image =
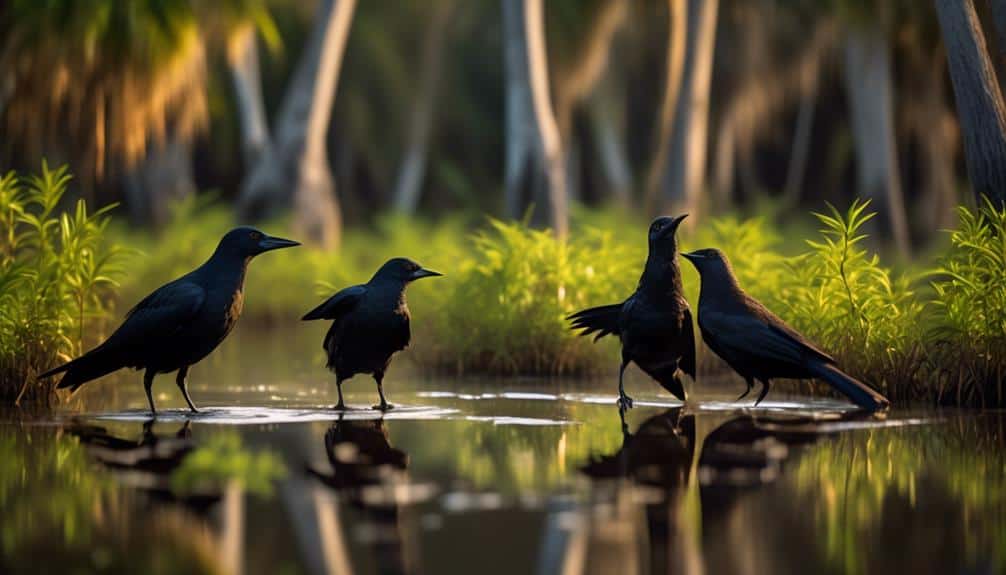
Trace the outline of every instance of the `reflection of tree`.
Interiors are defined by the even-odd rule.
[[[373,530],[374,549],[373,554],[380,573],[412,573],[419,569],[414,543],[417,539],[403,516],[403,490],[408,484],[406,473],[409,458],[406,453],[391,446],[383,420],[344,421],[340,418],[325,434],[325,449],[330,469],[308,468],[312,475],[347,498],[353,507],[360,512],[362,521],[354,521],[357,527],[363,525]],[[341,535],[331,532],[341,524],[339,509],[333,509],[331,514],[324,517],[334,517],[336,525],[327,527],[324,521],[319,521],[320,543],[327,548],[335,537],[340,541],[335,545],[342,550]],[[349,567],[347,557],[326,559],[326,572],[339,571],[335,566]],[[317,500],[319,516],[323,513],[323,500]]]

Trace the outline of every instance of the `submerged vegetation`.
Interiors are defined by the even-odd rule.
[[[80,199],[71,210],[64,212],[58,209],[70,178],[65,167],[51,169],[43,162],[40,174],[24,177],[9,173],[0,179],[0,331],[0,397],[7,403],[27,397],[45,399],[51,395],[52,382],[34,382],[36,374],[80,352],[95,336],[89,329],[106,314],[122,251],[104,244],[108,208],[89,213],[84,201]]]

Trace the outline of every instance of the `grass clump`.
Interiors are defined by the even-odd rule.
[[[46,401],[51,395],[53,381],[34,382],[36,374],[82,351],[91,326],[106,315],[119,266],[121,250],[106,245],[103,239],[108,220],[106,208],[90,214],[83,200],[79,200],[71,211],[61,213],[57,211],[70,179],[66,167],[50,169],[44,161],[40,174],[21,178],[10,172],[0,180],[0,333],[0,395],[5,403],[25,399]]]
[[[1006,352],[1006,209],[997,208],[987,201],[979,210],[959,208],[960,227],[951,233],[951,246],[939,263],[933,285],[935,294],[934,301],[939,320],[929,334],[932,368],[938,383],[936,393],[941,400],[960,404],[1005,405]]]

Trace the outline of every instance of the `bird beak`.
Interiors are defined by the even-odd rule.
[[[444,275],[438,272],[422,268],[414,272],[411,277],[412,281],[428,277],[435,277]]]
[[[259,242],[259,246],[262,252],[298,246],[302,244],[298,242],[282,238],[271,236],[266,236]]]
[[[660,234],[661,238],[674,234],[682,221],[688,217],[688,214],[683,214],[672,219],[671,223],[664,228]]]
[[[691,262],[694,265],[698,266],[698,261],[705,257],[694,252],[688,252],[686,253],[681,253],[680,255]]]

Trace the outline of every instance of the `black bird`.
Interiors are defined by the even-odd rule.
[[[762,401],[769,391],[772,378],[803,379],[820,378],[863,408],[874,411],[889,407],[889,401],[873,389],[840,370],[832,357],[821,350],[744,291],[739,285],[726,256],[718,249],[703,249],[682,255],[695,266],[702,278],[698,311],[698,321],[702,336],[707,345],[745,379],[747,388],[741,399],[752,389],[754,380],[760,381],[763,387],[755,405]]]
[[[382,381],[393,354],[407,347],[410,341],[410,314],[406,303],[405,289],[413,280],[443,275],[424,268],[408,258],[394,258],[385,263],[366,284],[345,288],[302,317],[304,321],[323,319],[334,320],[323,341],[323,348],[327,354],[327,367],[336,374],[339,398],[335,409],[345,409],[341,387],[344,381],[360,373],[371,374],[376,381],[380,399],[379,409],[386,410],[394,407],[385,400]]]
[[[243,285],[248,264],[254,256],[267,251],[300,245],[295,241],[269,236],[252,227],[238,227],[224,235],[213,254],[205,263],[193,271],[157,289],[137,304],[127,315],[123,323],[105,342],[82,356],[39,376],[44,377],[66,372],[57,388],[70,388],[72,392],[87,382],[122,368],[145,369],[144,386],[151,413],[156,413],[151,391],[154,376],[178,370],[176,381],[191,411],[197,411],[187,392],[186,379],[188,368],[208,355],[226,338],[240,316],[243,305]]]
[[[619,375],[619,404],[623,409],[632,407],[632,399],[624,393],[623,376],[627,365],[631,360],[677,398],[685,401],[686,393],[677,373],[679,369],[695,379],[695,349],[692,319],[688,304],[683,295],[681,276],[677,259],[676,230],[687,214],[676,217],[660,217],[654,220],[649,230],[649,254],[636,291],[622,303],[586,309],[569,316],[573,329],[582,329],[581,336],[596,333],[595,341],[609,334],[618,334],[622,344],[622,357]]]

